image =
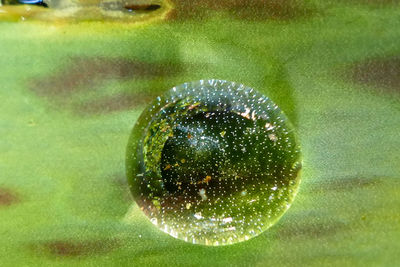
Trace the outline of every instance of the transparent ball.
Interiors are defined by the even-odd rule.
[[[134,127],[128,144],[126,165],[130,188],[136,202],[153,224],[172,236],[192,243],[210,245],[226,245],[246,240],[263,232],[275,223],[289,207],[295,197],[300,180],[301,156],[299,145],[295,137],[294,129],[282,111],[268,98],[252,89],[236,83],[218,80],[203,80],[177,86],[156,99],[142,114]]]

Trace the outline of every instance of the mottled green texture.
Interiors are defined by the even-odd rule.
[[[353,80],[351,73],[355,67],[366,62],[389,62],[400,55],[400,8],[394,4],[376,4],[365,1],[314,1],[313,8],[317,11],[311,16],[286,20],[266,19],[251,21],[238,18],[220,10],[199,22],[196,18],[166,21],[137,27],[133,25],[91,23],[54,25],[37,22],[0,23],[0,101],[0,184],[1,190],[0,205],[0,257],[2,266],[31,265],[38,266],[151,265],[187,265],[226,266],[230,264],[241,266],[291,265],[392,266],[399,263],[400,217],[399,213],[400,127],[399,88],[387,90],[385,83]],[[212,77],[239,82],[258,89],[264,94],[270,96],[297,126],[304,162],[302,183],[294,204],[280,221],[263,234],[246,242],[224,247],[208,247],[191,245],[158,231],[132,202],[125,182],[124,165],[126,144],[133,125],[147,102],[160,93],[182,82]],[[151,64],[180,66],[182,70],[173,75],[140,75],[127,79],[104,67],[104,73],[114,73],[110,75],[92,76],[93,83],[82,82],[80,89],[69,93],[59,102],[60,84],[40,95],[34,88],[38,81],[50,80],[73,73],[74,58],[83,58],[89,62],[101,58],[122,62],[126,60]],[[79,103],[90,108],[96,103],[107,103],[91,112],[77,108]],[[357,68],[367,72],[372,68]],[[122,105],[129,108],[110,108]],[[125,95],[132,97],[126,102]]]

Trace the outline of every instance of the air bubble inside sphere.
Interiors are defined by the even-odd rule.
[[[236,83],[218,80],[205,80],[185,84],[175,87],[154,101],[141,115],[132,132],[127,149],[127,171],[129,183],[134,199],[153,224],[172,236],[195,244],[216,245],[231,244],[249,239],[261,233],[277,222],[291,204],[296,194],[300,178],[301,156],[294,129],[282,111],[268,98],[252,89]]]

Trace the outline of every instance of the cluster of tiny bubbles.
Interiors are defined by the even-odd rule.
[[[141,209],[157,227],[174,237],[191,243],[217,246],[231,244],[246,240],[258,235],[274,224],[290,206],[296,194],[300,180],[301,158],[300,149],[292,126],[280,109],[268,98],[252,89],[237,83],[219,80],[203,80],[195,82],[187,83],[173,88],[155,100],[142,114],[134,127],[128,144],[126,165],[129,184],[135,200]]]

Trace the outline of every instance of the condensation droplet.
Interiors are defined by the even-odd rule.
[[[296,193],[300,181],[301,155],[292,125],[281,111],[271,100],[252,89],[236,83],[218,80],[204,80],[177,86],[156,99],[142,114],[132,131],[127,150],[127,169],[128,179],[134,199],[153,224],[172,236],[195,244],[214,245],[225,245],[247,240],[261,233],[274,224],[290,206]]]

